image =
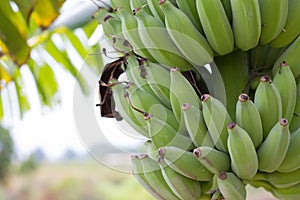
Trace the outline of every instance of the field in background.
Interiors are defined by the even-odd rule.
[[[41,164],[37,170],[23,174],[14,173],[10,177],[7,182],[5,187],[1,189],[6,196],[1,196],[1,190],[0,193],[0,199],[11,200],[142,200],[154,200],[138,183],[132,175],[119,172],[105,167],[93,160],[88,161],[75,161],[56,163]],[[250,187],[251,194],[247,200],[273,200],[272,196],[262,190],[255,190]]]

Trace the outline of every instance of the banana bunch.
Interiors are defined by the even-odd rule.
[[[298,25],[300,21],[300,1],[296,0],[155,0],[111,0],[112,11],[101,9],[95,14],[95,19],[102,24],[104,32],[117,52],[122,56],[105,67],[99,82],[101,90],[107,92],[101,96],[100,108],[104,109],[105,100],[110,103],[112,115],[116,118],[121,116],[129,125],[146,139],[144,151],[131,157],[134,175],[143,187],[157,199],[246,199],[247,193],[245,188],[247,184],[264,188],[280,199],[300,199],[300,157],[300,87],[300,30]],[[126,78],[118,78],[123,73]]]
[[[96,17],[97,21],[105,27],[109,26],[109,31],[105,31],[107,35],[111,35],[115,34],[118,38],[122,37],[128,40],[137,52],[146,57],[153,62],[172,66],[176,66],[182,70],[190,70],[194,65],[201,66],[212,62],[215,57],[222,56],[231,53],[237,48],[246,51],[254,49],[258,46],[270,46],[273,48],[278,49],[289,46],[300,34],[300,29],[298,25],[300,22],[300,2],[295,0],[200,0],[111,0],[113,11]]]

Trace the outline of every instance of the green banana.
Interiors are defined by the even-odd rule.
[[[133,107],[137,108],[138,110],[133,109],[133,113],[134,112],[137,119],[139,119],[140,123],[146,126],[146,122],[144,118],[146,113],[147,114],[151,114],[150,113],[160,120],[166,123],[176,131],[179,130],[179,125],[172,111],[163,105],[156,97],[149,93],[141,89],[142,88],[131,84],[127,89],[127,90],[129,94],[129,98]]]
[[[300,173],[300,169],[297,169],[297,170],[286,173],[278,172],[276,171],[272,173],[258,173],[254,176],[253,180],[259,180],[266,181],[270,183],[274,186],[278,188],[286,188],[291,187],[295,185],[300,183],[300,178],[299,180]]]
[[[192,65],[188,61],[184,59],[182,55],[176,46],[171,39],[165,27],[159,20],[145,12],[145,11],[141,9],[137,9],[135,12],[135,16],[137,17],[139,35],[145,47],[155,60],[159,63],[168,66],[175,66],[179,67],[183,71],[191,69]]]
[[[121,20],[122,34],[123,32],[124,37],[132,46],[135,53],[146,58],[150,61],[155,62],[155,60],[147,50],[144,46],[139,36],[138,29],[138,24],[137,20],[132,13],[127,12],[126,10],[121,8],[122,9],[118,9],[116,13],[119,17]]]
[[[242,92],[246,92],[246,86],[249,79],[248,60],[247,53],[240,50],[237,50],[233,52],[224,56],[220,56],[216,57],[214,61],[220,73],[225,87],[226,97],[226,107],[228,112],[232,119],[234,119],[235,115],[236,104],[238,97]]]
[[[135,116],[130,106],[125,97],[126,95],[125,89],[125,85],[121,84],[116,84],[116,85],[112,87],[113,98],[115,105],[117,108],[119,113],[124,120],[135,130],[139,133],[146,137],[149,137],[147,127],[143,126]]]
[[[290,125],[290,130],[292,131],[296,131],[300,126],[300,85],[298,82],[297,87],[297,95],[296,99],[297,97],[295,108],[294,110],[292,119]]]
[[[250,100],[250,97],[246,94],[241,94],[238,101],[236,105],[236,123],[246,131],[249,135],[256,149],[261,144],[263,140],[263,131],[262,124],[259,112],[257,108],[254,103]]]
[[[295,78],[299,77],[300,75],[300,68],[298,67],[300,64],[300,59],[297,53],[298,52],[300,51],[300,36],[298,36],[296,40],[284,50],[280,56],[278,57],[273,66],[273,75],[275,75],[276,74],[278,70],[278,66],[280,66],[280,63],[284,61],[289,64],[290,68],[293,73]]]
[[[130,83],[133,83],[136,87],[141,89],[145,91],[151,95],[155,97],[155,95],[150,87],[149,83],[148,85],[145,69],[146,62],[145,64],[144,62],[146,61],[141,61],[137,59],[135,55],[132,55],[127,58],[126,76]]]
[[[259,0],[259,6],[261,15],[261,19],[262,27],[261,29],[260,44],[267,44],[280,34],[286,23],[287,18],[288,14],[288,8],[289,0]]]
[[[191,84],[183,75],[179,70],[178,68],[172,68],[170,71],[171,82],[170,83],[170,100],[172,108],[172,109],[177,120],[180,124],[181,127],[185,127],[183,112],[181,108],[183,104],[188,103],[197,108],[199,108],[201,104],[200,100],[196,92]]]
[[[286,118],[289,121],[291,121],[294,111],[296,103],[297,93],[297,87],[295,79],[291,70],[289,66],[284,60],[280,65],[278,70],[273,79],[274,86],[275,85],[278,89],[281,97],[282,103],[282,117]]]
[[[232,12],[230,0],[221,0],[222,3],[226,13],[228,19],[231,24],[232,21]]]
[[[220,191],[219,190],[215,191],[212,195],[211,200],[223,200],[224,198]]]
[[[253,178],[256,173],[257,173],[258,167],[258,159],[253,142],[247,132],[236,124],[236,123],[233,122],[228,124],[228,134],[229,132],[228,141],[228,147],[229,153],[231,160],[231,166],[232,170],[239,178],[248,180]]]
[[[151,115],[151,113],[146,121],[148,125],[148,128],[149,134],[154,146],[158,149],[159,148],[167,145],[171,145],[179,148],[183,150],[190,150],[194,148],[193,144],[191,139],[179,133],[164,120],[159,119],[156,115]],[[158,116],[161,118],[167,114],[161,112],[161,107],[155,106],[154,105],[153,111],[156,110],[155,112],[159,113],[160,111],[162,116]]]
[[[228,123],[232,121],[227,111],[225,106],[217,99],[207,94],[205,94],[201,97],[203,109],[203,116],[207,127],[212,139],[214,143],[217,148],[218,149],[224,152],[228,152],[227,140],[228,136],[227,127]]]
[[[182,105],[182,106],[184,122],[190,137],[192,140],[195,146],[214,146],[214,144],[208,131],[203,118],[203,114],[201,110],[197,107],[193,106],[188,103],[186,103]]]
[[[199,18],[198,12],[196,6],[196,4],[197,0],[176,0],[178,8],[184,13],[186,14],[193,24],[199,31],[199,32],[203,33],[203,28]]]
[[[206,146],[202,146],[197,148],[193,151],[194,156],[196,156],[201,163],[203,165],[212,173],[217,175],[223,171],[228,171],[230,168],[230,159],[229,155],[221,151],[219,151],[211,147]]]
[[[218,190],[218,175],[214,175],[212,179],[206,182],[201,182],[202,195],[203,193],[206,194],[212,194]]]
[[[200,66],[213,62],[213,52],[204,36],[198,31],[190,20],[188,16],[168,1],[166,0],[160,0],[159,3],[165,15],[165,20],[166,28],[170,36],[183,55],[192,63],[195,65]],[[180,24],[180,26],[177,25]]]
[[[170,74],[166,67],[165,66],[150,62],[147,63],[149,64],[145,66],[146,74],[147,72],[146,79],[149,85],[153,92],[161,102],[169,108],[171,109],[172,108],[170,100],[170,88],[171,79]]]
[[[299,147],[300,141],[300,127],[299,129],[292,133],[291,132],[290,143],[287,152],[283,161],[277,170],[280,172],[292,172],[295,170],[299,170],[300,168],[300,161],[299,157],[300,153]]]
[[[264,139],[266,138],[268,134],[275,124],[279,121],[282,116],[282,103],[281,99],[280,94],[277,88],[271,81],[270,77],[267,75],[261,77],[260,82],[257,88],[255,93],[254,102],[260,114],[263,128],[263,133]]]
[[[251,181],[250,184],[255,187],[262,187],[273,194],[275,198],[287,200],[292,200],[299,199],[300,195],[300,184],[287,188],[277,188],[269,183],[265,181]]]
[[[265,172],[273,172],[279,168],[284,159],[288,149],[290,139],[290,135],[289,126],[287,119],[283,118],[279,121],[279,122],[274,125],[267,137],[257,150],[257,154],[259,162],[259,170]]]
[[[130,0],[110,0],[110,2],[112,6],[113,9],[118,9],[116,8],[120,7],[124,8],[127,12],[131,12],[132,11],[130,7]]]
[[[219,190],[224,198],[230,200],[245,200],[246,198],[246,190],[244,185],[240,179],[232,173],[230,172],[221,172],[218,176],[218,184]]]
[[[138,8],[143,8],[144,11],[151,15],[152,15],[152,13],[147,3],[147,0],[130,0],[130,4],[131,10],[134,10]]]
[[[192,153],[176,147],[171,146],[168,146],[160,148],[158,152],[160,157],[159,160],[163,160],[173,169],[177,172],[191,179],[199,181],[209,181],[213,176],[213,174],[206,169],[197,159]]]
[[[171,199],[179,199],[172,191],[164,179],[161,171],[159,166],[157,162],[153,160],[146,154],[143,154],[139,156],[139,157],[141,161],[144,173],[144,175],[149,184],[153,187],[156,192],[166,200]]]
[[[132,157],[131,155],[131,162],[133,170],[132,172],[135,177],[142,186],[153,196],[157,199],[165,199],[159,192],[159,190],[155,189],[159,186],[158,184],[152,185],[151,185],[145,176],[143,169],[142,163],[138,156],[137,155],[133,155]],[[155,173],[153,172],[148,172],[151,173]]]
[[[198,1],[191,1],[196,3],[196,5],[203,29],[207,39],[210,45],[215,52],[220,55],[224,55],[229,53],[233,51],[234,43],[234,38],[230,23],[228,19],[226,13],[220,0],[202,0]],[[188,2],[187,0],[182,1]]]
[[[232,25],[235,38],[235,44],[236,46],[244,51],[246,51],[254,47],[258,44],[260,36],[261,30],[261,19],[258,0],[230,0],[231,4],[232,12]]]
[[[158,19],[163,23],[164,23],[164,21],[165,17],[163,12],[160,7],[158,3],[160,1],[158,0],[147,0],[148,5],[154,17]]]
[[[300,28],[298,25],[300,22],[300,15],[299,11],[300,7],[300,2],[297,0],[289,0],[288,9],[288,13],[286,22],[284,27],[281,32],[275,39],[270,42],[270,45],[275,48],[278,48],[286,46],[292,42],[298,36],[300,32]]]
[[[186,177],[173,170],[170,166],[169,167],[164,160],[160,164],[161,169],[163,177],[175,195],[181,199],[193,200],[197,200],[200,198],[201,194],[201,186],[199,181],[196,181]]]

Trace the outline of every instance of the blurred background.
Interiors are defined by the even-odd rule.
[[[101,48],[109,49],[108,41],[103,37],[102,28],[92,17],[99,7],[105,7],[109,1],[81,0],[1,0],[0,9],[0,179],[0,200],[73,200],[89,199],[118,200],[153,199],[138,183],[130,173],[130,162],[129,155],[138,151],[140,146],[145,140],[132,130],[123,122],[100,118],[99,108],[95,106],[98,102],[98,80],[105,63],[112,61],[107,57],[101,54]],[[250,188],[251,194],[248,199],[272,199],[271,195],[261,190]],[[112,53],[109,57],[117,57]]]

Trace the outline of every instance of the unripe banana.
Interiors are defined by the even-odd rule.
[[[201,185],[202,193],[208,194],[212,194],[217,191],[218,191],[218,175],[214,175],[212,179],[207,182],[201,182]]]
[[[267,44],[277,36],[280,34],[286,23],[287,18],[288,14],[288,8],[289,0],[259,0],[259,5],[261,16],[262,30],[261,28],[260,44]]]
[[[233,122],[228,124],[228,134],[229,132],[228,141],[228,147],[229,153],[231,160],[231,166],[232,170],[239,178],[244,179],[252,179],[256,173],[258,169],[258,158],[256,153],[255,148],[251,139],[247,132],[237,125],[237,124]]]
[[[278,48],[286,46],[292,42],[299,34],[300,32],[300,28],[298,25],[300,22],[300,15],[299,11],[300,7],[300,2],[297,0],[289,0],[288,9],[288,13],[286,22],[284,28],[278,36],[272,41],[271,41],[270,45],[275,48]]]
[[[251,181],[251,183],[250,184],[255,187],[262,187],[273,194],[273,196],[279,199],[290,200],[292,200],[299,199],[300,195],[300,184],[287,188],[277,188],[269,183],[265,181]]]
[[[224,198],[220,191],[218,190],[214,192],[211,198],[211,200],[223,200]]]
[[[206,94],[201,97],[203,108],[203,116],[207,127],[212,139],[214,143],[217,148],[218,149],[224,152],[228,152],[227,141],[228,136],[227,127],[228,123],[232,121],[224,105],[217,99],[207,94]]]
[[[300,169],[297,169],[297,170],[286,173],[278,172],[276,171],[272,173],[258,173],[254,176],[253,180],[258,180],[267,181],[273,185],[278,188],[286,188],[291,187],[295,185],[300,183],[300,178],[299,180],[300,173]]]
[[[236,104],[238,96],[243,92],[247,92],[246,88],[245,88],[249,79],[249,70],[247,66],[249,65],[248,60],[248,54],[240,50],[237,50],[233,52],[224,56],[220,56],[216,57],[214,61],[217,66],[222,78],[225,87],[226,97],[226,102],[223,102],[229,114],[234,121],[236,111]],[[215,80],[212,81],[215,82]]]
[[[147,0],[130,0],[130,4],[131,10],[135,10],[137,8],[143,8],[144,11],[151,15],[152,15],[151,11],[147,4]]]
[[[278,70],[274,77],[273,81],[274,85],[278,88],[281,98],[282,102],[282,117],[286,118],[290,122],[293,116],[297,98],[297,88],[295,79],[291,70],[289,66],[284,60],[280,65]]]
[[[146,137],[150,137],[148,133],[147,127],[143,126],[135,116],[130,106],[125,97],[126,95],[125,90],[125,86],[122,84],[116,84],[116,85],[112,87],[113,98],[115,105],[117,108],[119,113],[126,122],[135,130],[141,134]]]
[[[232,23],[235,39],[235,44],[236,46],[244,51],[246,51],[254,47],[258,44],[260,36],[261,30],[261,19],[258,0],[230,0],[231,2],[232,14]]]
[[[149,85],[152,90],[159,100],[165,105],[169,108],[171,108],[170,95],[170,87],[171,79],[170,74],[166,67],[158,64],[149,62],[147,66],[145,66],[146,72],[147,73],[146,78]]]
[[[159,186],[157,184],[153,185],[151,185],[145,176],[143,169],[142,163],[140,159],[139,159],[137,155],[133,155],[132,157],[131,155],[131,162],[133,171],[132,172],[135,177],[142,186],[153,196],[157,199],[166,199],[158,192],[160,191],[155,189]]]
[[[231,24],[232,21],[232,12],[230,0],[221,0],[222,3],[226,13],[228,19]]]
[[[127,12],[131,12],[132,11],[130,7],[130,0],[110,0],[110,2],[112,6],[112,8],[116,9],[116,8],[120,7],[124,8]]]
[[[184,122],[190,137],[192,140],[195,146],[214,146],[214,144],[209,133],[204,120],[202,111],[197,107],[193,106],[188,103],[186,103],[182,105],[182,106]]]
[[[158,0],[147,0],[148,5],[154,17],[158,19],[164,24],[165,17],[163,12],[160,7],[158,3],[160,1]]]
[[[160,164],[162,174],[169,187],[170,187],[174,194],[181,199],[192,200],[198,200],[201,195],[201,186],[199,181],[196,181],[186,177],[182,175],[175,171],[163,161]]]
[[[196,6],[196,0],[176,0],[178,7],[183,13],[185,13],[194,25],[199,31],[199,32],[203,33],[203,28],[199,18]]]
[[[273,127],[280,119],[282,116],[282,103],[281,99],[280,94],[277,88],[271,81],[270,77],[266,75],[262,77],[261,76],[260,82],[255,93],[254,102],[260,114],[263,128],[264,138],[265,139],[270,131]]]
[[[194,149],[193,153],[198,159],[201,163],[203,165],[212,173],[217,175],[223,171],[229,171],[230,167],[230,159],[229,155],[221,151],[219,151],[211,147],[206,146],[202,146],[195,149]]]
[[[289,64],[290,68],[294,75],[294,77],[299,77],[300,73],[300,68],[298,67],[300,64],[300,58],[297,53],[298,52],[300,51],[300,36],[298,36],[296,40],[284,50],[280,56],[278,57],[273,66],[273,74],[274,76],[277,72],[281,62],[284,61]]]
[[[297,98],[296,96],[297,100],[296,99],[295,111],[294,109],[292,120],[290,124],[290,130],[292,131],[296,131],[299,127],[300,129],[300,83],[298,83],[297,86]]]
[[[142,154],[139,158],[140,158],[143,168],[144,174],[146,179],[149,183],[160,196],[167,200],[170,199],[179,199],[172,191],[164,179],[161,171],[159,166],[157,162],[153,160],[146,154]]]
[[[147,113],[149,114],[150,113],[160,120],[166,123],[170,126],[176,131],[179,130],[179,125],[172,111],[170,110],[162,104],[160,102],[156,97],[136,86],[131,84],[127,89],[129,96],[130,101],[133,107],[133,113],[134,113],[137,119],[139,119],[140,123],[146,126],[147,123],[146,123],[144,118]],[[134,109],[135,108],[139,109],[138,110]]]
[[[207,64],[213,61],[213,52],[204,36],[197,30],[190,20],[188,16],[178,9],[167,0],[160,0],[159,2],[163,11],[165,15],[165,22],[167,30],[170,36],[183,55],[192,63],[195,65],[200,66]],[[180,24],[180,26],[177,25]]]
[[[137,17],[139,35],[144,45],[152,56],[158,63],[163,64],[167,66],[176,66],[183,70],[188,70],[192,68],[192,65],[186,60],[185,60],[180,52],[169,36],[167,31],[163,24],[157,19],[147,13],[141,9],[137,9],[135,12],[135,16]]]
[[[198,14],[202,24],[205,35],[210,45],[214,51],[220,55],[224,55],[229,53],[233,51],[234,43],[234,39],[233,32],[231,28],[230,22],[228,21],[226,13],[220,0],[199,0],[201,1],[196,1],[197,5]],[[189,1],[183,0],[187,2]]]
[[[213,176],[197,159],[192,153],[176,147],[171,146],[167,146],[159,149],[159,152],[160,160],[165,160],[168,165],[177,172],[191,179],[199,181],[209,181]]]
[[[232,200],[245,200],[246,198],[246,190],[244,185],[241,180],[232,173],[230,172],[221,172],[218,176],[218,186],[221,193],[225,199]]]
[[[299,129],[292,133],[290,139],[290,143],[287,152],[283,161],[280,166],[277,170],[280,172],[291,172],[295,170],[299,170],[300,166],[300,150],[299,146],[300,142],[300,127]]]
[[[152,90],[148,84],[146,74],[147,76],[145,69],[146,61],[138,61],[136,57],[136,56],[133,55],[128,57],[127,62],[126,69],[126,73],[127,79],[137,87],[145,91],[151,95],[155,97],[155,95]]]
[[[256,149],[259,146],[263,140],[263,133],[262,124],[259,112],[257,108],[254,103],[250,100],[250,97],[246,94],[241,94],[237,103],[236,108],[236,123],[246,131],[249,135]]]
[[[188,103],[197,108],[199,108],[201,104],[200,100],[196,92],[193,87],[190,83],[183,75],[179,70],[178,68],[172,68],[170,71],[171,82],[170,83],[170,100],[172,108],[172,109],[177,120],[180,124],[181,127],[185,127],[184,117],[183,116],[183,112],[181,108],[183,104]]]
[[[124,9],[120,8],[117,12],[117,15],[120,17],[122,26],[122,32],[124,36],[124,37],[132,46],[135,53],[146,58],[150,61],[155,62],[155,60],[147,50],[141,40],[139,36],[138,29],[138,23],[136,18],[133,14],[128,12]]]
[[[267,137],[257,150],[257,154],[259,162],[259,171],[270,172],[268,173],[273,172],[278,169],[286,155],[288,148],[290,139],[290,135],[289,126],[287,119],[282,118],[271,130]]]
[[[166,120],[162,120],[161,121],[162,117],[166,117],[166,114],[161,112],[161,107],[155,106],[150,110],[153,112],[157,112],[157,114],[160,110],[161,114],[162,115],[158,117],[155,115],[151,115],[151,113],[146,121],[148,125],[148,128],[149,134],[154,146],[158,149],[159,148],[167,145],[171,145],[179,148],[183,150],[184,151],[193,149],[194,147],[191,139],[181,134],[167,123]]]

